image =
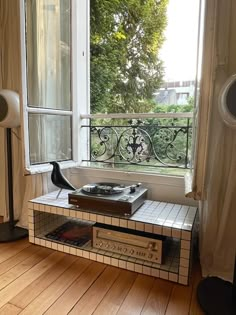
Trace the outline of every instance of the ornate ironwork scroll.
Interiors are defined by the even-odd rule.
[[[105,125],[101,124],[97,125],[83,126],[90,129],[90,162],[110,163],[114,164],[141,165],[156,167],[189,168],[191,143],[192,137],[192,127],[190,118],[182,118],[180,119],[146,119],[145,122],[138,119],[129,120],[123,125]]]

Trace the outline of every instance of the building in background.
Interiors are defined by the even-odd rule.
[[[184,105],[188,104],[188,101],[190,97],[194,97],[195,83],[194,79],[191,81],[182,81],[164,82],[164,83],[160,89],[155,93],[154,94],[154,99],[157,104],[164,105]]]

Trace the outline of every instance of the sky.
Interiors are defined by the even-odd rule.
[[[196,72],[197,44],[198,20],[199,0],[169,0],[168,10],[167,13],[168,23],[165,34],[166,39],[160,53],[160,58],[164,61],[165,73],[165,81],[173,81],[194,80]]]

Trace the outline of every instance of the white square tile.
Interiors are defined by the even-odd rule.
[[[181,236],[181,230],[172,228],[172,237],[176,238],[180,238]]]
[[[118,259],[112,257],[111,260],[111,265],[118,267]]]
[[[144,231],[144,223],[140,222],[136,222],[136,230],[140,231]]]
[[[64,245],[64,252],[69,254],[70,252],[70,247],[66,245]]]
[[[33,209],[35,210],[39,210],[39,204],[37,203],[33,203]]]
[[[33,230],[34,226],[34,224],[32,223],[28,223],[28,228],[32,230]]]
[[[49,212],[48,209],[49,211],[49,208],[50,208],[50,209],[50,213],[57,214],[57,207],[53,207],[55,206],[51,207],[53,206],[49,207],[48,207],[47,206],[47,211],[45,212]],[[68,215],[69,215],[69,214],[68,213]]]
[[[180,252],[180,257],[182,258],[189,259],[190,255],[190,251],[189,250],[181,249]]]
[[[120,220],[120,227],[127,228],[127,220],[121,219]]]
[[[166,271],[160,270],[160,278],[167,280],[168,280],[168,272]]]
[[[62,244],[58,244],[58,251],[59,251],[63,252],[64,250],[64,246]]]
[[[83,213],[82,212],[78,210],[77,212],[76,210],[76,218],[81,219],[82,219]]]
[[[188,250],[190,250],[190,241],[182,240],[181,241],[181,248]]]
[[[83,250],[77,248],[76,251],[76,256],[82,257],[83,255]]]
[[[112,225],[117,226],[119,226],[119,218],[112,217]]]
[[[180,265],[179,269],[179,273],[180,275],[188,277],[188,275],[189,269],[184,267],[181,267]]]
[[[163,226],[163,228],[162,235],[167,236],[169,236],[170,238],[171,234],[171,228]]]
[[[174,273],[169,272],[169,280],[174,282],[178,282],[178,275]]]
[[[105,218],[105,224],[111,225],[112,222],[111,217],[107,216]]]
[[[28,232],[29,236],[34,237],[35,235],[34,230],[28,230]]]
[[[33,236],[29,236],[29,242],[31,243],[35,243],[35,238]]]
[[[153,233],[157,234],[158,235],[162,235],[162,227],[158,225],[154,225]]]
[[[160,270],[155,268],[151,268],[151,276],[158,277],[159,279],[160,275]]]
[[[89,213],[85,212],[83,212],[82,215],[82,219],[85,220],[89,220]]]
[[[182,239],[187,240],[191,240],[191,232],[182,230],[181,237]]]
[[[34,221],[34,217],[28,216],[28,223],[32,223],[33,225]]]
[[[75,255],[76,255],[76,248],[72,247],[70,247],[70,254]]]
[[[63,208],[59,207],[57,207],[57,214],[59,215],[63,215],[64,213],[64,212]]]
[[[40,241],[40,245],[45,247],[46,244],[46,240],[42,239]]]
[[[134,263],[132,262],[127,261],[127,269],[133,271],[134,271]]]
[[[153,233],[153,225],[151,224],[145,224],[145,232],[152,233]]]
[[[122,260],[119,260],[118,265],[119,267],[125,269],[127,264],[126,261]]]
[[[83,250],[82,252],[82,256],[87,259],[89,259],[89,251]],[[101,256],[100,254],[99,256]]]
[[[90,215],[89,220],[92,221],[96,222],[97,218],[96,214],[90,213]]]
[[[135,230],[135,221],[129,220],[128,221],[128,228],[131,229]]]
[[[104,223],[105,219],[104,221],[104,216],[100,215],[97,215],[97,222],[102,223]]]
[[[47,248],[51,248],[51,242],[50,241],[46,241],[45,244],[45,245]]]
[[[33,211],[33,206],[34,204],[30,201],[28,201],[27,205],[28,209],[32,209]]]
[[[188,278],[183,276],[179,276],[179,280],[177,281],[181,284],[186,285],[188,284]]]
[[[151,268],[147,266],[143,266],[143,273],[147,275],[151,275]]]
[[[105,256],[104,257],[104,263],[110,265],[111,263],[111,257]]]
[[[180,259],[180,266],[185,267],[185,268],[189,267],[189,259],[181,258]]]
[[[69,209],[65,209],[64,207],[64,216],[70,216],[70,210]]]
[[[44,212],[44,210],[45,206],[43,204],[39,204],[39,211]]]
[[[35,239],[35,244],[40,245],[40,239],[36,238]]]
[[[75,218],[76,218],[76,211],[74,210],[69,210],[70,214],[70,217]],[[57,207],[57,209],[58,209],[58,208]]]
[[[135,269],[134,268],[135,272],[142,273],[143,267],[142,265],[137,264],[136,263],[134,267]]]
[[[57,250],[57,243],[53,242],[52,243],[52,249]]]
[[[97,261],[97,254],[92,252],[90,252],[90,259],[96,261]]]

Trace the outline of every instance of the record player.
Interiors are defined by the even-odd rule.
[[[133,214],[144,202],[147,197],[147,189],[142,187],[140,183],[133,185],[126,186],[121,184],[111,183],[101,182],[103,183],[88,184],[79,189],[68,194],[68,203],[74,205],[79,208],[88,210],[92,212],[96,212],[109,213],[113,215],[118,215],[129,216]]]

